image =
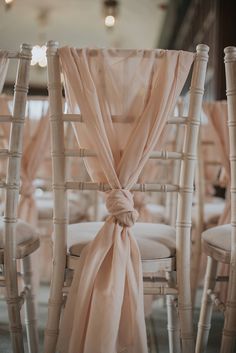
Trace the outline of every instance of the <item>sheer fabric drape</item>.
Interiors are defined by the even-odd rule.
[[[135,50],[105,50],[73,49],[65,47],[59,50],[65,86],[70,112],[74,113],[81,112],[84,122],[81,126],[74,125],[80,146],[96,150],[97,158],[86,159],[86,163],[91,179],[97,182],[108,182],[112,189],[107,195],[107,207],[110,215],[94,240],[83,250],[77,271],[75,271],[60,330],[58,348],[60,352],[77,353],[115,353],[119,352],[138,353],[146,353],[147,349],[143,305],[142,269],[139,249],[130,229],[138,215],[133,206],[133,198],[129,190],[137,180],[152,150],[160,143],[167,117],[171,113],[193,61],[194,55],[188,52],[166,51],[155,50],[151,51]],[[118,118],[130,118],[130,122],[127,126],[126,133],[120,133],[118,124],[112,123],[112,115]]]
[[[4,148],[8,148],[8,142],[10,130],[10,125],[5,123],[2,123],[0,128],[1,132],[1,146]],[[2,94],[0,97],[0,109],[1,115],[11,115],[11,111],[9,107],[9,96]]]
[[[204,102],[203,108],[207,116],[208,116],[210,125],[212,129],[212,133],[216,144],[217,152],[220,158],[223,168],[223,172],[221,175],[221,180],[224,175],[224,184],[229,187],[230,183],[230,173],[229,150],[229,137],[227,123],[227,101],[216,101],[214,102]],[[224,224],[230,222],[230,199],[228,195],[226,198],[226,203],[224,211],[219,220],[219,224]]]
[[[0,92],[1,94],[4,85],[8,68],[9,61],[8,57],[8,53],[5,51],[1,51],[0,49]]]
[[[19,206],[18,217],[34,225],[37,225],[38,218],[37,209],[34,197],[34,187],[33,182],[49,148],[49,144],[50,138],[49,133],[48,110],[48,103],[44,100],[35,102],[40,105],[40,118],[36,120],[34,116],[35,112],[34,100],[28,102],[27,117],[25,131],[25,144],[22,158],[21,179],[21,196]]]
[[[230,184],[230,172],[229,149],[229,136],[227,122],[227,101],[215,101],[213,102],[208,102],[204,103],[203,108],[207,116],[208,116],[216,144],[217,152],[219,154],[220,158],[223,168],[221,174],[221,179],[223,179],[223,185],[227,187],[225,207],[223,212],[219,219],[218,224],[220,225],[230,223],[230,215],[231,209],[230,192],[229,188]],[[224,282],[216,284],[220,293],[220,297],[223,302],[226,302],[228,288],[228,284]],[[229,272],[229,264],[218,264],[218,272],[220,276],[228,276]]]
[[[0,50],[0,92],[1,94],[4,85],[8,68],[9,61],[7,52],[3,51]],[[9,115],[7,101],[4,96],[3,94],[0,98],[0,113],[1,115],[5,115],[5,114]],[[2,133],[1,140],[1,144],[3,143],[4,145],[4,140],[6,136],[7,130],[9,125],[3,123],[2,125],[1,123],[0,132]]]

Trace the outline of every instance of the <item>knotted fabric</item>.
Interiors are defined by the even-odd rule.
[[[119,225],[124,226],[130,227],[134,225],[134,224],[137,220],[139,215],[138,213],[134,208],[133,196],[130,192],[129,190],[119,189],[115,190],[113,190],[109,192],[106,200],[106,206],[108,211],[115,219],[118,223]]]
[[[149,50],[82,49],[62,48],[59,53],[64,79],[66,97],[70,114],[81,112],[84,124],[74,124],[74,128],[80,147],[95,150],[98,158],[85,158],[86,167],[92,180],[97,182],[108,183],[113,191],[108,195],[107,205],[111,213],[94,240],[82,251],[78,268],[75,272],[61,323],[58,345],[58,351],[62,353],[147,353],[147,348],[143,301],[142,267],[139,250],[130,228],[137,218],[137,214],[133,207],[133,199],[128,191],[136,182],[153,149],[159,146],[167,118],[173,110],[175,103],[185,81],[194,58],[192,53],[175,51]],[[127,119],[128,123],[122,124],[119,120]],[[112,122],[115,115],[117,122]]]

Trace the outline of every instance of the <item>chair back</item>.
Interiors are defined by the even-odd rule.
[[[229,139],[230,161],[231,189],[230,188],[231,195],[231,223],[232,227],[231,240],[231,268],[235,269],[236,263],[236,47],[226,47],[225,50],[225,61],[226,83],[227,104],[228,110],[228,117]],[[236,287],[235,276],[232,284]]]
[[[115,188],[111,183],[103,182],[72,181],[67,179],[66,162],[67,157],[83,158],[89,163],[89,159],[97,159],[100,151],[87,148],[67,149],[65,143],[65,132],[64,123],[69,121],[74,125],[74,129],[83,129],[84,119],[83,115],[76,112],[68,114],[63,113],[63,104],[61,72],[57,42],[50,41],[47,48],[49,104],[51,129],[53,176],[54,206],[54,249],[53,274],[49,307],[48,321],[45,344],[46,352],[51,352],[55,346],[57,338],[61,306],[63,299],[62,289],[65,279],[64,275],[67,265],[74,269],[79,262],[75,259],[67,259],[67,229],[68,219],[67,190],[96,190],[104,192],[110,191]],[[129,191],[154,192],[178,192],[176,229],[177,235],[176,245],[177,249],[177,269],[178,287],[187,289],[180,296],[179,304],[181,308],[187,306],[189,311],[191,307],[190,281],[191,237],[191,213],[195,162],[196,162],[198,134],[200,122],[200,116],[209,48],[205,45],[198,45],[194,60],[189,99],[189,107],[187,116],[173,117],[169,116],[166,124],[185,124],[185,133],[182,150],[178,147],[178,151],[154,150],[149,153],[149,158],[165,160],[179,160],[181,164],[179,182],[175,184],[145,183],[130,183]],[[122,123],[126,126],[133,121],[134,117],[130,116],[111,115],[113,125]],[[143,270],[148,272],[148,262],[143,264]],[[189,321],[185,323],[187,330],[193,323]],[[65,86],[69,85],[68,79],[64,78]],[[91,56],[98,55],[96,51],[91,51]],[[122,55],[126,52],[120,51],[118,55]],[[99,115],[98,119],[106,119]],[[70,104],[70,97],[66,96],[68,100]],[[101,88],[104,89],[104,81]]]
[[[13,111],[10,115],[0,111],[0,124],[10,124],[8,148],[1,148],[0,153],[0,158],[4,158],[7,160],[6,179],[0,181],[0,187],[5,190],[4,215],[3,219],[4,223],[3,247],[0,251],[1,263],[4,264],[4,285],[6,285],[8,310],[13,351],[16,352],[24,352],[23,342],[23,338],[19,308],[22,304],[23,298],[19,297],[18,287],[17,268],[16,263],[18,256],[16,244],[16,229],[18,206],[18,202],[20,183],[20,175],[24,127],[26,107],[26,103],[29,81],[29,76],[31,56],[31,46],[27,44],[22,44],[19,52],[6,52],[7,59],[16,59],[18,63],[14,92],[13,105]]]

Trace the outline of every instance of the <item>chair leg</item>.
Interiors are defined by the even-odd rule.
[[[233,353],[235,352],[236,344],[236,272],[235,265],[234,267],[231,263],[230,270],[229,283],[228,290],[228,294],[226,306],[225,317],[223,332],[220,353]]]
[[[177,263],[177,269],[178,291],[178,311],[179,321],[180,333],[181,353],[194,353],[194,344],[193,321],[193,317],[191,295],[190,270],[190,260],[181,258],[182,262]]]
[[[167,317],[168,323],[167,327],[168,331],[169,347],[169,353],[179,353],[181,352],[180,343],[180,333],[178,315],[176,304],[177,302],[177,297],[168,295],[166,298],[167,304]]]
[[[176,296],[171,295],[167,295],[166,297],[167,309],[167,321],[168,323],[167,328],[168,332],[169,348],[169,352],[172,353],[179,353],[181,352],[180,341],[180,335],[179,320],[177,308],[177,302],[178,300]],[[176,285],[176,277],[173,272],[166,272],[165,276],[168,282],[168,286],[174,288]]]
[[[18,287],[17,274],[16,261],[11,261],[11,265],[9,262],[7,268],[9,268],[9,272],[6,271],[6,299],[8,311],[9,323],[10,337],[11,335],[12,351],[14,353],[24,353],[23,334],[21,320],[20,312],[21,304],[21,299],[18,294]]]
[[[63,305],[63,295],[62,291],[64,282],[64,268],[57,269],[55,261],[53,263],[54,269],[52,272],[52,281],[50,290],[50,294],[48,304],[48,314],[47,323],[45,331],[44,342],[44,353],[55,353],[58,338],[59,330],[59,325],[62,307]],[[62,263],[64,267],[66,266]],[[61,262],[60,265],[62,267]],[[55,279],[54,278],[55,275]]]
[[[39,346],[36,315],[35,291],[33,280],[32,265],[32,255],[22,258],[22,271],[25,288],[25,320],[27,336],[28,345],[29,353],[39,353]]]
[[[200,316],[198,325],[198,329],[195,353],[202,353],[206,351],[209,333],[211,325],[211,321],[213,306],[212,300],[209,296],[209,290],[213,292],[216,282],[217,261],[208,256],[207,261],[207,266],[204,284],[201,306]]]

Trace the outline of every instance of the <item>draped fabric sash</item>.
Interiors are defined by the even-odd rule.
[[[221,163],[223,167],[223,173],[221,173],[221,181],[224,177],[224,184],[228,187],[230,184],[230,172],[229,149],[229,136],[227,124],[227,101],[216,101],[214,102],[205,102],[203,106],[204,111],[209,119],[210,126],[211,126],[217,152],[220,158]],[[230,222],[230,199],[229,192],[227,197],[224,211],[221,216],[219,220],[219,224],[224,224]]]
[[[8,53],[5,51],[1,51],[0,49],[0,92],[1,94],[4,85],[7,73],[9,61],[8,57]]]
[[[32,101],[28,100],[28,108],[24,139],[24,148],[22,160],[21,177],[21,196],[19,204],[18,217],[34,225],[37,225],[38,218],[37,209],[34,197],[34,187],[33,182],[49,148],[49,143],[50,139],[49,132],[48,109],[47,101],[43,100]],[[36,107],[34,103],[39,104],[40,114],[39,120],[34,118]]]
[[[186,52],[155,50],[141,50],[73,49],[66,47],[59,50],[67,101],[71,113],[81,112],[84,124],[74,125],[79,145],[96,151],[98,158],[86,158],[86,166],[92,181],[105,182],[111,186],[112,191],[108,193],[106,204],[110,215],[96,237],[82,252],[78,268],[75,272],[60,329],[58,349],[61,353],[116,353],[120,352],[135,353],[147,353],[147,348],[143,304],[142,268],[139,249],[130,228],[137,219],[138,214],[133,205],[133,197],[129,190],[137,180],[151,152],[156,146],[160,147],[160,143],[167,117],[171,114],[194,59],[194,54]],[[125,133],[120,131],[120,123],[113,123],[112,118],[115,114],[117,119],[130,118]]]

